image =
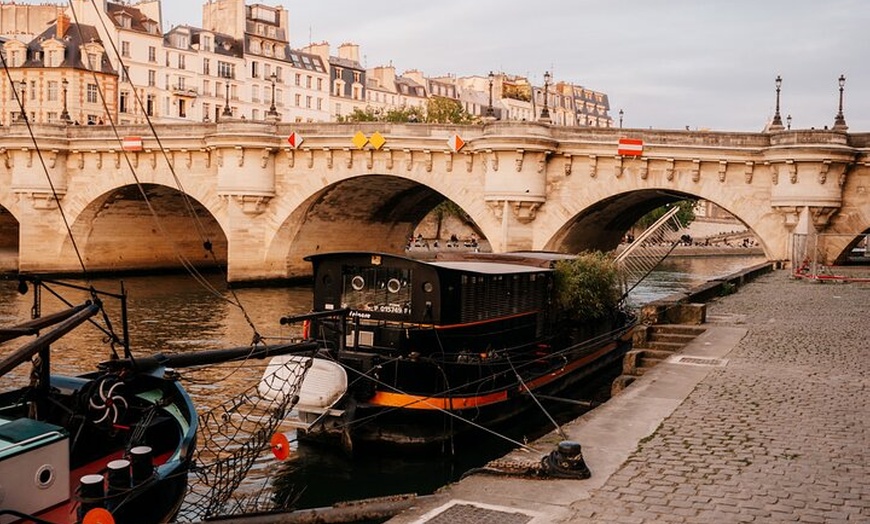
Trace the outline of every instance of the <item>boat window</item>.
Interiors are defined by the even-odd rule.
[[[411,270],[399,268],[345,266],[343,270],[343,290],[342,303],[353,310],[402,315],[406,316],[411,314]]]

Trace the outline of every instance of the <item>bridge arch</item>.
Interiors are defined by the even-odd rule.
[[[436,188],[437,182],[422,180],[416,177],[378,173],[361,173],[337,179],[325,186],[310,192],[300,191],[271,242],[266,255],[273,267],[291,277],[310,274],[310,267],[303,257],[325,250],[360,250],[393,253],[403,252],[411,235],[422,220],[443,201],[452,201],[466,213],[473,229],[486,233],[467,207],[475,208],[474,203],[463,199],[461,195],[449,196],[449,188],[443,187]]]
[[[699,201],[697,195],[662,189],[643,189],[618,194],[596,202],[579,212],[562,226],[543,247],[547,250],[577,253],[584,250],[595,250],[608,251],[615,249],[627,232],[646,214],[662,206],[684,200]],[[763,241],[748,223],[729,209],[717,204],[743,223],[763,246]]]
[[[138,185],[126,185],[111,188],[93,198],[80,208],[70,212],[72,236],[80,252],[86,269],[93,272],[110,271],[146,271],[175,270],[187,265],[200,268],[226,267],[227,262],[228,240],[218,220],[203,204],[178,190],[162,184],[147,183]],[[75,247],[68,235],[61,248],[61,259],[76,260]],[[214,255],[205,250],[203,238],[209,241]]]

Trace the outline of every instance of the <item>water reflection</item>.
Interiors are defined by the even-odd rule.
[[[134,354],[141,355],[242,346],[248,345],[256,332],[272,342],[300,335],[297,327],[281,326],[278,321],[281,316],[308,312],[312,300],[310,287],[227,289],[218,276],[209,281],[213,289],[206,289],[187,276],[129,277],[124,281],[129,297],[130,335]],[[257,461],[252,489],[274,481],[278,490],[293,498],[298,495],[302,508],[330,505],[335,501],[410,492],[427,495],[446,483],[457,480],[463,472],[504,454],[508,449],[506,444],[490,440],[469,455],[433,459],[375,456],[357,457],[352,460],[338,453],[306,445],[297,445],[288,463],[278,464],[267,455]],[[675,258],[653,273],[647,281],[632,294],[635,303],[647,302],[764,261],[761,257],[722,257],[709,259]],[[253,361],[212,367],[202,370],[183,370],[184,383],[200,410],[211,408],[255,383],[262,375],[266,361]],[[108,358],[104,335],[100,331],[82,326],[53,345],[52,354],[54,370],[71,374],[91,371],[97,363]],[[30,317],[31,295],[22,296],[16,291],[17,281],[0,281],[0,324],[7,325]],[[22,366],[2,380],[2,390],[25,381],[28,366]],[[119,284],[114,278],[92,282],[97,289],[120,292]],[[61,307],[54,298],[44,294],[44,312],[55,311]],[[84,292],[76,292],[71,300],[77,303],[87,298]],[[117,305],[107,302],[110,310],[117,311]]]
[[[712,279],[723,277],[765,261],[764,256],[723,256],[711,258],[679,257],[670,258],[664,262],[644,280],[642,284],[632,291],[629,298],[630,303],[635,307],[667,296],[675,293],[682,292]]]

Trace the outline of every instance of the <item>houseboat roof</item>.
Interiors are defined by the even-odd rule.
[[[530,252],[497,253],[441,253],[433,260],[425,260],[394,254],[371,252],[337,252],[321,253],[305,257],[305,261],[313,261],[317,259],[368,256],[390,258],[404,260],[417,264],[432,266],[449,270],[487,274],[531,273],[551,270],[556,261],[573,258],[573,255],[550,252]]]

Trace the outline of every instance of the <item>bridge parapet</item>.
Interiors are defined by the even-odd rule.
[[[807,216],[810,228],[844,235],[859,234],[870,227],[870,133],[851,134],[833,130],[785,130],[769,133],[562,127],[534,122],[493,122],[482,125],[284,123],[229,120],[217,123],[157,125],[155,138],[147,126],[83,126],[35,125],[39,154],[26,125],[0,126],[0,200],[20,222],[49,223],[55,192],[74,214],[86,210],[81,227],[90,232],[88,220],[99,220],[97,208],[124,196],[116,189],[133,184],[128,161],[142,183],[165,185],[194,196],[211,214],[226,236],[233,268],[241,267],[246,279],[268,260],[267,276],[280,278],[290,265],[287,245],[296,244],[301,254],[344,243],[341,248],[357,248],[357,230],[346,224],[364,224],[385,247],[403,246],[412,223],[444,197],[458,203],[497,249],[571,249],[586,245],[603,246],[620,237],[642,207],[688,196],[710,200],[733,212],[759,236],[769,257],[786,259],[789,233]],[[618,155],[618,142],[624,136],[644,141],[640,156]],[[141,137],[141,148],[125,150],[123,137]],[[58,252],[43,229],[21,233],[43,235],[41,243]],[[24,250],[20,258],[32,267],[37,257]],[[305,140],[287,143],[293,133]],[[318,234],[301,232],[307,227]]]

